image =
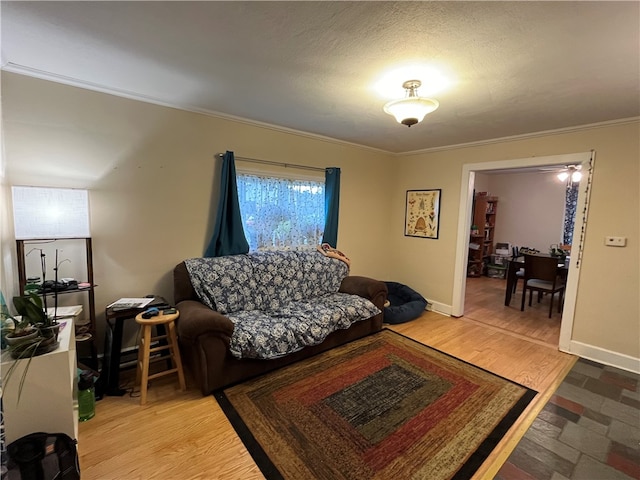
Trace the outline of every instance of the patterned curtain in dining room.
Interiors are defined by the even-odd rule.
[[[565,210],[563,230],[563,243],[566,245],[572,245],[572,240],[577,206],[579,187],[579,182],[573,182],[566,188],[565,199]]]

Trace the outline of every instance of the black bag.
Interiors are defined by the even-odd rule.
[[[27,435],[16,440],[7,446],[8,463],[7,464],[8,470],[6,480],[80,480],[80,471],[76,446],[77,442],[64,433],[49,433],[40,432]]]

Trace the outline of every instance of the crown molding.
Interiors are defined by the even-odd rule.
[[[516,135],[496,138],[465,143],[435,147],[413,151],[391,154],[397,157],[411,156],[429,153],[473,147],[516,141],[553,135],[557,135],[588,130],[610,126],[634,123],[640,121],[640,117],[630,117],[619,119],[589,124],[548,130]]]
[[[382,149],[312,133],[272,124],[201,108],[186,104],[181,104],[167,101],[154,97],[127,90],[114,88],[91,82],[81,80],[71,77],[41,70],[21,65],[11,62],[1,65],[0,70],[84,89],[129,99],[199,114],[274,131],[340,145],[354,147],[388,155],[392,153]]]
[[[393,152],[369,146],[281,126],[249,119],[189,105],[170,102],[157,98],[131,91],[113,88],[63,75],[57,74],[10,62],[6,62],[0,66],[0,70],[85,89],[129,99],[190,112],[274,131],[339,145],[363,149],[396,157],[414,156],[422,154],[474,147],[568,133],[615,125],[631,123],[639,121],[640,117],[633,117],[577,126],[542,131],[458,144],[440,146],[405,152]]]

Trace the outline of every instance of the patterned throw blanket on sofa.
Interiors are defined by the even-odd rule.
[[[324,256],[315,249],[255,252],[248,254],[209,258],[193,258],[185,261],[195,291],[204,304],[230,318],[235,323],[229,351],[236,357],[268,359],[280,357],[299,350],[307,346],[319,344],[333,331],[349,328],[352,324],[380,313],[379,309],[368,300],[358,296],[338,292],[341,282],[349,273],[349,266],[340,260]]]

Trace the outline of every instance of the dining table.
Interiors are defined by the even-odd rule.
[[[507,260],[508,262],[506,274],[506,284],[504,305],[509,307],[512,296],[514,287],[517,281],[517,273],[519,270],[524,268],[524,256],[518,256],[516,257],[511,257]],[[559,258],[558,265],[558,275],[566,280],[568,274],[569,260],[569,256],[565,259]]]

